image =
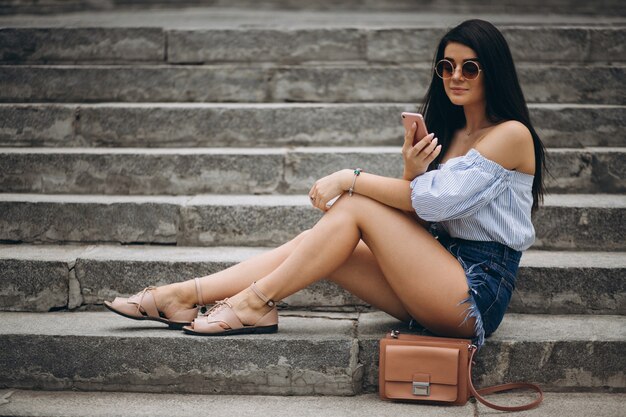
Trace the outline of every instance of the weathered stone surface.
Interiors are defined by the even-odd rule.
[[[0,219],[0,240],[4,241],[41,243],[100,242],[130,242],[175,243],[178,226],[178,206],[184,199],[173,197],[111,197],[89,196],[85,197],[48,195],[48,196],[0,194],[0,211],[3,215]]]
[[[625,363],[623,352],[626,338],[625,316],[576,316],[572,315],[556,316],[509,315],[492,337],[487,339],[486,345],[477,364],[478,385],[489,385],[498,381],[535,381],[543,384],[547,389],[556,390],[575,389],[580,386],[602,388],[622,388],[626,386]],[[538,366],[527,366],[533,362]]]
[[[353,320],[293,317],[281,317],[277,334],[206,338],[186,335],[178,331],[171,331],[157,323],[135,323],[106,311],[106,313],[49,313],[44,316],[24,313],[4,313],[0,342],[0,387],[51,389],[82,389],[110,391],[177,392],[215,394],[336,395],[353,395],[360,389],[360,366],[356,359],[358,347],[352,334]]]
[[[479,403],[469,402],[463,406],[454,406],[429,404],[422,406],[407,402],[382,401],[377,393],[362,394],[348,397],[316,396],[270,396],[258,395],[252,396],[230,395],[209,396],[200,394],[168,394],[112,392],[72,392],[17,390],[5,390],[0,396],[6,396],[9,401],[3,407],[3,412],[16,417],[42,415],[54,417],[84,417],[84,410],[89,410],[89,417],[111,417],[111,404],[137,417],[150,417],[161,414],[176,417],[205,414],[209,409],[217,415],[237,415],[243,417],[272,414],[278,410],[285,415],[297,415],[301,417],[318,417],[322,411],[327,415],[340,417],[377,416],[412,417],[428,417],[434,415],[441,417],[472,417],[493,415],[497,412]],[[563,415],[570,417],[621,417],[626,397],[625,393],[594,393],[590,392],[564,393],[545,392],[543,403],[539,407],[524,412],[524,417],[539,417]],[[508,405],[521,405],[533,401],[533,393],[499,393],[494,401]]]
[[[592,153],[584,150],[575,150],[567,149],[562,149],[552,150],[546,154],[546,163],[549,174],[544,176],[547,189],[552,191],[569,193],[573,191],[588,192],[593,188],[593,167],[592,162],[593,158]]]
[[[476,357],[476,365],[473,370],[474,382],[477,387],[516,381],[530,381],[538,383],[547,390],[597,389],[622,389],[626,387],[625,362],[623,351],[626,340],[625,316],[604,316],[552,315],[548,316],[536,315],[507,314],[497,331],[487,341]],[[360,345],[359,359],[364,365],[363,389],[367,392],[375,392],[378,386],[379,340],[391,329],[408,330],[405,324],[382,312],[360,314],[358,336]]]
[[[435,414],[439,417],[474,417],[475,405],[469,402],[465,406],[430,405],[420,407],[410,403],[383,401],[375,393],[350,396],[325,396],[235,395],[172,394],[168,393],[86,392],[35,391],[31,390],[2,390],[0,396],[8,399],[7,404],[3,404],[3,413],[17,417],[29,417],[39,415],[54,417],[85,417],[85,410],[89,410],[89,417],[111,417],[112,409],[111,404],[115,404],[115,408],[137,417],[151,417],[161,415],[172,417],[183,417],[210,413],[216,415],[235,415],[239,417],[251,417],[277,414],[302,417],[318,417],[322,414],[335,417],[383,416],[406,417],[429,417]],[[625,396],[621,394],[555,394],[546,394],[545,404],[539,409],[555,410],[553,415],[557,415],[555,404],[559,405],[561,410],[566,410],[568,417],[586,417],[592,414],[596,417],[616,417]],[[596,412],[600,410],[615,410],[613,414]],[[532,415],[543,417],[542,413]],[[510,399],[507,404],[514,403]]]
[[[447,28],[417,26],[409,28],[340,27],[314,28],[277,27],[273,29],[255,28],[165,30],[158,28],[126,27],[54,28],[5,28],[0,31],[0,61],[7,62],[75,63],[80,62],[127,63],[147,61],[163,62],[166,56],[169,63],[270,62],[284,64],[292,64],[313,61],[321,62],[328,61],[411,62],[431,61],[436,47]],[[516,62],[569,62],[584,61],[618,62],[626,60],[623,44],[624,30],[620,28],[590,27],[515,26],[499,25]],[[559,56],[553,55],[558,50]]]
[[[624,192],[626,189],[626,159],[624,153],[621,152],[621,149],[606,149],[592,148],[593,164],[593,177],[592,179],[595,184],[606,192]]]
[[[155,247],[115,247],[101,246],[82,254],[76,262],[76,276],[81,285],[85,304],[100,304],[105,300],[111,300],[118,296],[126,297],[149,285],[162,285],[208,275],[222,270],[268,250],[268,248],[218,247],[214,248],[174,247],[161,248]],[[326,308],[353,311],[355,306],[367,306],[365,303],[333,283],[326,281],[320,281],[282,300],[278,307],[282,309],[317,309]],[[212,303],[216,299],[206,299],[206,303]]]
[[[587,61],[616,62],[624,61],[626,57],[622,46],[625,30],[619,29],[596,27],[526,26],[498,25],[508,44],[515,62],[583,62]],[[397,29],[371,29],[366,31],[367,41],[367,59],[372,62],[415,62],[432,61],[439,41],[446,32],[447,28],[431,27],[417,27]],[[556,57],[555,51],[560,51]]]
[[[295,193],[308,193],[315,181],[340,169],[344,168],[367,167],[367,171],[374,174],[398,178],[402,176],[402,158],[399,147],[387,148],[360,148],[335,147],[331,148],[297,148],[292,152],[286,153],[285,174],[286,192]]]
[[[262,246],[281,244],[314,225],[323,213],[312,207],[306,196],[273,195],[269,196],[203,195],[194,198],[184,197],[44,195],[24,194],[0,194],[0,209],[5,215],[0,220],[0,240],[16,242],[52,243],[61,242],[176,243],[180,245],[218,246],[223,245]],[[534,215],[533,220],[537,233],[534,248],[580,250],[622,250],[626,248],[624,231],[614,225],[623,224],[626,202],[622,195],[595,194],[547,195],[545,205]]]
[[[569,147],[612,146],[626,146],[626,137],[623,133],[626,128],[626,118],[624,114],[625,107],[608,105],[546,105],[537,104],[529,106],[532,122],[542,140],[546,146],[557,147]]]
[[[67,308],[69,284],[77,255],[85,248],[67,246],[63,248],[55,247],[16,247],[0,245],[0,289],[0,311],[47,311],[57,308]]]
[[[421,100],[425,94],[432,77],[431,67],[422,64],[397,66],[332,66],[313,68],[296,67],[280,68],[276,71],[274,100],[285,101],[342,102],[348,101],[367,102],[377,101],[382,102],[414,101]],[[521,64],[517,66],[518,75],[525,97],[529,102],[626,104],[619,92],[624,75],[624,68],[612,66],[576,67]]]
[[[613,314],[626,315],[626,257],[620,252],[611,253],[603,252],[566,252],[529,250],[523,254],[519,269],[515,287],[509,307],[509,312],[533,314]]]
[[[549,63],[562,62],[568,63],[585,60],[589,57],[590,37],[588,28],[568,27],[550,27],[502,27],[501,31],[509,46],[515,62],[534,62],[541,61]]]
[[[379,341],[392,327],[406,331],[405,325],[382,312],[360,314],[356,334],[354,330],[355,320],[347,316],[309,317],[305,314],[281,316],[277,334],[210,338],[195,337],[168,330],[161,324],[148,322],[136,323],[110,313],[0,313],[3,323],[0,347],[5,354],[0,358],[0,388],[83,389],[110,391],[176,392],[221,394],[352,395],[361,391],[376,392]],[[473,380],[479,386],[522,380],[537,382],[548,390],[579,390],[608,389],[623,390],[626,386],[623,351],[626,335],[623,316],[542,316],[507,314],[499,329],[488,339],[478,355]]]
[[[158,66],[8,66],[0,66],[0,82],[4,86],[0,91],[0,101],[30,102],[34,101],[79,102],[111,101],[132,102],[173,101],[196,102],[232,102],[257,102],[266,100],[266,72],[261,68],[226,66],[208,67]]]
[[[622,195],[615,196],[603,195],[546,195],[545,204],[533,217],[533,223],[537,233],[534,248],[569,249],[590,250],[594,251],[601,250],[626,250],[626,232],[623,227],[616,226],[626,224],[625,212],[626,197]]]
[[[270,193],[276,191],[283,177],[284,151],[279,149],[269,150],[205,149],[154,150],[138,149],[107,150],[95,149],[71,149],[60,152],[48,149],[30,150],[17,149],[13,152],[0,149],[0,169],[3,173],[0,183],[0,190],[11,192],[66,193],[91,194],[124,194],[143,195],[166,194],[170,195],[206,193]]]
[[[0,119],[2,123],[0,127],[0,146],[79,146],[80,142],[75,139],[76,106],[54,105],[42,105],[0,104]]]
[[[102,105],[82,108],[80,137],[100,146],[145,146],[149,147],[212,146],[235,146],[256,147],[329,143],[347,146],[371,142],[397,143],[402,134],[402,128],[399,122],[399,113],[413,108],[413,106],[392,105],[368,106],[312,104],[300,105],[271,104],[255,105],[246,104],[226,105],[205,104],[193,106],[184,105],[131,107]]]
[[[62,308],[67,306],[68,294],[69,271],[68,264],[32,261],[27,262],[10,259],[0,259],[0,280],[2,284],[0,291],[0,310],[7,311],[48,311],[55,308]]]
[[[282,67],[277,69],[274,78],[274,100],[281,101],[315,102],[408,102],[420,100],[425,93],[431,79],[430,66],[422,65],[387,66],[377,65],[365,66],[356,64],[339,66],[335,64],[322,67]]]
[[[80,62],[139,62],[144,61],[163,62],[165,55],[165,39],[162,29],[156,28],[2,28],[0,32],[0,61],[14,63],[33,62],[48,63],[67,62],[71,63]]]
[[[100,246],[84,251],[76,261],[76,276],[81,288],[85,308],[91,308],[96,304],[101,304],[105,300],[113,300],[116,296],[127,297],[150,285],[162,285],[208,275],[222,270],[268,250],[268,248],[218,247],[213,248],[136,246],[132,247]],[[365,303],[333,283],[326,281],[320,281],[282,300],[278,306],[282,309],[319,309],[354,310],[355,306],[366,306]],[[206,294],[206,303],[213,303],[216,299]]]
[[[22,285],[44,287],[35,300],[15,289],[5,288],[3,310],[46,311],[53,307],[79,308],[89,310],[100,309],[104,300],[111,300],[118,296],[127,297],[150,285],[162,285],[208,275],[270,250],[266,247],[205,247],[140,245],[122,246],[71,246],[23,245],[0,245],[0,264],[12,264]],[[545,314],[626,314],[626,258],[619,252],[566,252],[529,250],[523,255],[509,311],[516,313]],[[371,306],[330,281],[321,280],[283,299],[279,305],[282,311],[297,309],[336,311],[368,311]],[[67,305],[67,285],[57,292],[49,292],[46,288],[53,288],[60,275],[66,283],[69,270],[71,305]],[[12,271],[7,267],[5,273]]]
[[[204,13],[213,11],[213,7],[224,8],[230,13],[225,15],[233,19],[232,14],[246,16],[245,11],[264,11],[266,16],[288,11],[296,15],[301,14],[305,16],[322,11],[341,11],[344,16],[339,19],[349,20],[354,15],[372,14],[376,16],[400,11],[412,16],[425,14],[431,19],[435,16],[446,16],[451,13],[453,17],[460,12],[473,15],[486,12],[515,15],[528,14],[535,18],[531,21],[561,18],[568,15],[613,16],[624,16],[623,5],[617,0],[602,0],[592,4],[579,0],[554,1],[528,0],[521,2],[513,0],[494,1],[467,1],[441,0],[437,2],[417,3],[411,0],[388,0],[384,2],[369,0],[346,0],[339,2],[335,0],[321,0],[306,3],[296,0],[238,0],[234,9],[232,0],[178,0],[177,5],[204,7],[193,11],[204,17]],[[163,0],[102,0],[95,2],[88,0],[49,0],[39,3],[34,3],[30,0],[13,0],[0,6],[0,14],[30,13],[35,14],[51,14],[80,11],[109,11],[114,16],[123,15],[125,9],[134,8],[139,4],[145,7],[158,7],[164,4]],[[259,18],[250,20],[251,24],[258,22]]]
[[[540,406],[531,410],[524,411],[524,417],[538,417],[564,415],[575,417],[583,417],[591,415],[599,417],[619,417],[623,412],[623,405],[626,400],[626,394],[622,393],[592,393],[588,392],[584,393],[577,392],[559,393],[549,393],[544,393],[544,399]],[[529,390],[523,393],[499,393],[496,398],[499,404],[514,405],[521,405],[526,404],[532,401],[536,398]],[[477,402],[476,406],[478,410],[476,415],[481,416],[495,415],[496,411],[488,408],[481,403]]]
[[[604,66],[600,65],[587,67],[580,66],[575,67],[567,65],[559,66],[545,66],[526,64],[517,66],[518,75],[526,100],[533,102],[550,103],[577,103],[626,104],[626,100],[620,92],[621,88],[620,84],[626,77],[626,67],[618,66]]]
[[[386,62],[390,63],[413,62],[428,62],[432,61],[434,55],[439,41],[446,32],[445,28],[410,28],[394,29],[386,28],[384,29],[371,29],[366,32],[367,50],[367,59],[371,62]]]
[[[0,81],[5,87],[0,92],[0,101],[44,101],[67,102],[76,101],[161,102],[303,102],[414,102],[422,99],[434,75],[429,64],[381,65],[349,64],[317,66],[232,65],[190,66],[0,66]],[[519,64],[517,69],[524,96],[530,102],[555,103],[579,103],[626,104],[620,92],[622,81],[625,77],[625,67],[596,65],[592,67],[576,67],[561,65]]]
[[[0,146],[38,146],[161,147],[260,147],[293,145],[322,146],[401,146],[403,135],[399,114],[403,111],[418,111],[418,106],[407,104],[377,103],[369,104],[334,104],[322,103],[300,104],[144,104],[131,103],[125,104],[0,104],[0,115],[5,123],[0,129]],[[607,105],[557,105],[529,104],[532,121],[545,145],[551,147],[626,146],[626,107]]]
[[[244,29],[218,30],[167,30],[167,62],[176,63],[248,62],[268,62],[290,64],[311,61],[359,60],[364,58],[364,48],[360,31],[348,28],[334,29],[262,29],[248,28]]]
[[[590,28],[590,59],[595,61],[614,62],[624,61],[626,56],[626,49],[624,46],[626,43],[626,31],[622,28]]]
[[[403,164],[399,147],[335,147],[331,148],[263,149],[256,150],[227,148],[154,150],[148,149],[67,149],[59,150],[44,148],[34,149],[12,148],[0,149],[0,190],[7,192],[19,192],[97,194],[169,195],[215,193],[266,194],[280,192],[292,194],[307,193],[316,180],[342,168],[364,166],[370,173],[397,178],[401,177]],[[616,193],[626,191],[626,148],[587,148],[586,150],[570,149],[549,149],[547,155],[548,175],[545,180],[547,189],[552,192]]]
[[[228,245],[240,245],[245,246],[282,244],[304,230],[311,228],[321,216],[321,212],[312,207],[306,196],[269,196],[265,197],[243,196],[200,196],[192,199],[181,210],[181,226],[178,238],[178,243],[184,245],[199,245],[203,246]]]

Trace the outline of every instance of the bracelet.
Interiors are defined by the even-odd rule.
[[[353,182],[351,186],[348,191],[349,192],[349,196],[352,196],[357,177],[361,174],[362,170],[361,168],[356,168],[354,171],[354,177]]]

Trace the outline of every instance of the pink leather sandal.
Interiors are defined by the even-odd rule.
[[[196,289],[199,301],[196,307],[188,309],[181,309],[171,312],[167,315],[157,309],[156,303],[152,291],[157,288],[153,286],[146,287],[138,293],[128,298],[117,297],[113,302],[105,301],[104,304],[108,309],[124,317],[136,320],[149,320],[161,322],[166,324],[173,329],[180,329],[184,326],[190,324],[198,315],[199,306],[204,305],[199,279],[195,278]]]
[[[256,286],[256,282],[253,282],[250,287],[268,306],[273,308],[260,318],[257,322],[252,325],[246,325],[242,323],[233,310],[228,298],[217,302],[212,308],[203,315],[195,319],[190,326],[183,327],[183,331],[188,334],[206,336],[218,336],[222,335],[274,333],[278,331],[278,316],[276,303],[265,296]],[[226,324],[228,328],[223,328],[220,323]]]

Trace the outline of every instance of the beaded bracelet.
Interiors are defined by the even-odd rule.
[[[351,186],[348,191],[349,191],[349,196],[352,196],[357,177],[361,174],[362,170],[361,168],[356,168],[354,171],[354,177],[353,182]]]

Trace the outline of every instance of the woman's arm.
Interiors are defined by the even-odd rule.
[[[354,192],[369,197],[389,206],[403,210],[412,212],[410,180],[426,172],[428,165],[434,160],[441,150],[441,145],[437,145],[437,138],[434,138],[434,134],[430,134],[418,141],[416,145],[412,145],[417,126],[414,122],[406,133],[402,152],[404,163],[404,170],[403,179],[399,179],[380,176],[363,172],[357,177],[354,188]],[[348,169],[344,169],[318,180],[309,191],[309,196],[313,205],[324,211],[328,210],[327,203],[333,198],[348,190],[354,181],[354,172]]]
[[[410,182],[406,180],[380,176],[363,172],[355,178],[354,170],[348,169],[343,169],[320,179],[318,179],[309,192],[313,205],[318,208],[324,211],[328,210],[327,204],[331,199],[348,190],[354,182],[354,192],[369,197],[392,207],[407,211],[413,211],[411,203],[411,197]]]
[[[389,206],[406,211],[412,211],[410,181],[402,179],[391,178],[363,172],[357,177],[354,188],[354,192],[371,198]],[[346,190],[350,187],[354,178],[353,171],[349,172],[353,174],[349,178]]]

